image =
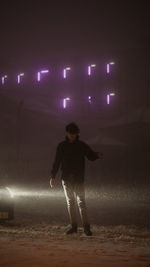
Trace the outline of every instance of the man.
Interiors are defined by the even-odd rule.
[[[79,133],[80,131],[78,127],[75,123],[71,123],[66,126],[66,140],[58,144],[55,159],[52,167],[50,183],[51,189],[54,185],[56,175],[59,168],[61,166],[62,173],[61,178],[67,204],[67,206],[72,227],[65,234],[70,234],[77,233],[77,222],[75,206],[75,199],[77,202],[82,222],[85,234],[91,237],[92,233],[90,229],[90,226],[87,215],[85,199],[84,181],[85,163],[85,156],[89,160],[93,161],[99,158],[102,158],[102,154],[95,152],[84,142],[79,140]]]

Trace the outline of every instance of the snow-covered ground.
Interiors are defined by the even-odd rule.
[[[66,236],[65,233],[69,226],[69,222],[65,200],[64,196],[62,191],[49,192],[49,194],[43,191],[40,194],[36,191],[35,193],[27,191],[16,191],[15,200],[15,220],[0,224],[0,266],[9,267],[20,267],[31,266],[35,267],[54,266],[114,266],[124,267],[133,266],[150,266],[150,228],[148,224],[150,220],[149,215],[150,203],[147,203],[147,209],[143,201],[138,202],[137,199],[127,199],[122,200],[118,198],[108,198],[109,191],[103,196],[97,198],[95,194],[87,194],[88,213],[90,218],[93,236],[87,237],[83,232],[82,225],[78,216],[79,224],[78,233],[71,236]]]

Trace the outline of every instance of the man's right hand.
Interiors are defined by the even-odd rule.
[[[50,178],[50,187],[53,188],[54,187],[55,179],[54,178]]]

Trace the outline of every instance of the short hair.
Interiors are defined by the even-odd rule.
[[[66,126],[66,131],[73,134],[79,134],[80,130],[78,126],[76,126],[78,125],[73,122],[72,122],[67,125]]]

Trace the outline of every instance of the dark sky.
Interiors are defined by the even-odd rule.
[[[5,1],[1,2],[0,21],[1,42],[0,43],[0,67],[10,66],[18,64],[25,66],[42,61],[68,58],[100,56],[104,53],[111,53],[114,51],[119,51],[131,49],[147,49],[150,45],[149,14],[148,1],[117,1],[113,0],[101,1],[85,1]]]

